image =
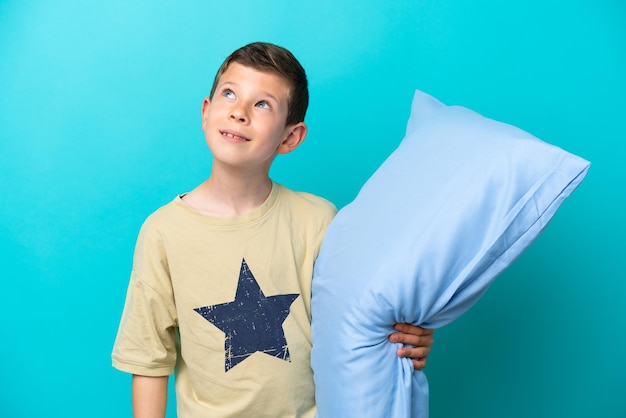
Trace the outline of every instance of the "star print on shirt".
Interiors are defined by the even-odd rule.
[[[269,296],[265,296],[244,259],[242,259],[235,301],[193,309],[226,334],[225,345],[225,373],[256,352],[261,352],[290,362],[290,356],[282,325],[289,313],[291,304],[300,294],[288,294]]]

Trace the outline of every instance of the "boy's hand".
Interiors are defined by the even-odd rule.
[[[399,323],[393,326],[397,332],[389,335],[389,341],[401,343],[405,345],[413,346],[413,348],[408,347],[398,348],[397,355],[401,357],[411,358],[415,370],[422,370],[426,365],[426,358],[430,353],[432,345],[434,341],[433,335],[434,329],[427,329],[409,324],[403,323]]]

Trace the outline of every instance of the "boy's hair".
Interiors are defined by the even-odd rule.
[[[290,85],[288,104],[288,113],[285,125],[289,125],[304,121],[309,99],[308,84],[305,70],[292,53],[286,49],[273,44],[261,42],[254,42],[240,48],[227,57],[218,70],[213,83],[210,98],[213,98],[219,79],[228,68],[230,64],[235,62],[258,71],[275,74],[284,78]]]

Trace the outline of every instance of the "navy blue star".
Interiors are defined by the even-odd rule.
[[[289,294],[270,296],[265,296],[243,258],[237,286],[235,301],[193,309],[226,334],[225,345],[225,368],[226,372],[256,352],[261,352],[290,362],[290,356],[282,325],[289,313],[290,307],[299,294]]]

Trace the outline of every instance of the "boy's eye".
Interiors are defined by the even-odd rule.
[[[227,98],[234,98],[235,96],[234,92],[233,91],[229,89],[225,89],[222,93],[223,96]]]
[[[256,104],[257,107],[265,109],[270,109],[271,107],[267,101],[261,101]]]

